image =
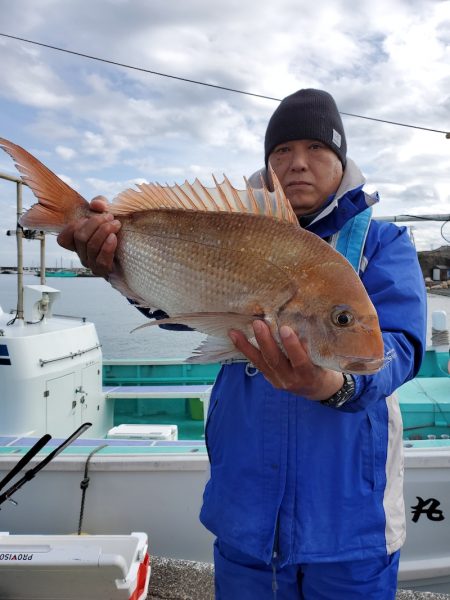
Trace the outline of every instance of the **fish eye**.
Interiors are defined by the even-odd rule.
[[[354,319],[352,313],[347,310],[342,310],[344,309],[340,308],[333,311],[332,316],[332,320],[335,325],[339,327],[347,327],[353,323]]]

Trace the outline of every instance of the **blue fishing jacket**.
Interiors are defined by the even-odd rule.
[[[405,539],[405,519],[403,497],[402,423],[398,402],[393,392],[417,373],[425,350],[426,330],[426,294],[417,256],[404,227],[372,220],[360,245],[364,249],[358,272],[377,311],[385,345],[386,366],[373,376],[355,376],[356,390],[353,399],[337,410],[294,394],[276,389],[258,372],[247,363],[233,363],[222,367],[211,394],[206,431],[206,439],[210,461],[210,478],[206,486],[200,518],[203,524],[224,542],[270,564],[276,546],[279,564],[357,560],[392,553],[400,548]],[[349,158],[340,188],[306,228],[335,245],[344,253],[354,249],[340,248],[339,233],[379,198],[363,193],[363,175]]]

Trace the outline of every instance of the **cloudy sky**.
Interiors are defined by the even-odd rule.
[[[326,0],[315,2],[303,0],[92,0],[0,0],[0,33],[7,34],[141,68],[281,99],[302,87],[317,87],[331,92],[342,112],[450,132],[450,0]],[[151,181],[174,183],[197,177],[210,186],[212,173],[219,177],[225,172],[235,185],[242,187],[242,176],[250,174],[262,165],[265,126],[278,101],[232,93],[88,59],[0,36],[1,83],[0,88],[0,135],[26,148],[88,199],[100,193],[110,197],[136,182]],[[382,200],[374,215],[450,213],[450,140],[443,134],[342,115],[348,139],[348,153],[360,166],[368,180],[368,191],[379,190]],[[15,264],[15,241],[3,234],[15,226],[14,185],[0,180],[0,264]],[[417,249],[430,249],[447,243],[440,235],[441,224],[412,224]],[[74,255],[59,248],[53,238],[48,245],[48,266],[78,264]],[[36,264],[38,253],[37,243],[26,243],[26,264]],[[11,160],[3,152],[0,156],[0,173],[16,174]],[[32,196],[25,194],[25,204],[32,204]],[[443,232],[450,239],[450,225]]]

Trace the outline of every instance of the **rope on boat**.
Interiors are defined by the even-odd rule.
[[[90,461],[94,454],[108,446],[108,444],[104,444],[99,446],[92,450],[88,456],[85,464],[84,477],[80,483],[80,487],[82,491],[82,496],[80,508],[80,512],[78,530],[78,535],[81,535],[82,526],[84,515],[84,511],[86,492],[89,485],[90,479],[88,475],[89,469],[89,465]]]
[[[431,342],[432,346],[436,346],[449,345],[449,331],[447,330],[441,330],[433,328],[432,329],[431,338]]]

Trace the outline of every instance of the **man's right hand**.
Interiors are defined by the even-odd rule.
[[[91,270],[94,275],[107,278],[113,269],[114,256],[117,245],[117,233],[121,226],[120,221],[114,219],[113,215],[106,212],[107,204],[106,198],[99,196],[90,201],[90,209],[98,214],[77,221],[66,226],[57,237],[58,243],[66,249],[77,252],[82,264]]]

